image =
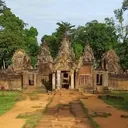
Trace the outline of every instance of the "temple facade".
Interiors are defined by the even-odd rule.
[[[121,68],[119,63],[119,59],[114,50],[111,50],[103,54],[101,58],[101,63],[100,67],[96,69],[94,66],[95,64],[95,59],[92,48],[91,48],[89,44],[86,45],[84,49],[83,53],[79,60],[76,60],[74,52],[68,37],[64,37],[61,43],[57,57],[54,60],[52,57],[48,46],[46,41],[44,40],[41,46],[39,54],[37,58],[38,60],[36,66],[37,67],[33,69],[30,63],[30,58],[25,52],[25,51],[20,49],[16,51],[13,57],[12,58],[12,65],[9,66],[7,70],[1,70],[0,73],[0,86],[4,86],[7,89],[12,89],[19,90],[31,88],[39,89],[43,89],[46,93],[47,90],[64,89],[82,89],[88,91],[103,91],[104,88],[112,89],[117,90],[128,90],[128,74],[123,72]]]

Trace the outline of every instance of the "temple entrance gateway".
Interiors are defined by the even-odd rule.
[[[75,85],[75,78],[74,80],[75,74],[74,73],[76,72],[72,71],[63,71],[57,70],[57,72],[53,73],[52,76],[52,87],[53,91],[55,89],[63,89],[61,88],[68,89],[74,89],[75,87],[74,83]]]

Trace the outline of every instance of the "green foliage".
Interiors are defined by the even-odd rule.
[[[115,22],[112,18],[105,18],[104,23],[103,22],[99,22],[96,20],[87,23],[83,26],[78,26],[76,29],[75,26],[67,22],[58,22],[57,24],[58,26],[55,32],[50,35],[44,35],[42,38],[42,42],[44,38],[45,39],[50,49],[51,54],[53,58],[56,58],[63,36],[67,34],[69,36],[77,59],[82,55],[82,52],[86,43],[90,44],[93,50],[94,54],[97,64],[99,64],[101,59],[101,57],[104,53],[110,49],[115,49],[117,53],[120,58],[121,62],[120,62],[123,69],[126,70],[128,67],[128,29],[127,25],[124,25],[124,19],[123,15],[125,10],[127,10],[128,6],[128,0],[123,0],[123,4],[121,9],[116,9],[114,12],[116,20]],[[11,64],[11,60],[12,56],[17,49],[21,48],[25,50],[29,55],[31,57],[31,61],[33,66],[33,68],[37,61],[37,56],[39,49],[38,43],[37,40],[38,33],[36,28],[32,27],[28,28],[26,28],[26,24],[20,18],[15,16],[2,0],[0,0],[0,68],[2,67],[3,63],[4,60],[6,64],[6,67]]]
[[[125,11],[128,10],[128,0],[124,0],[122,5],[122,9]]]
[[[11,60],[12,56],[17,49],[24,49],[30,56],[32,60],[32,65],[34,66],[36,62],[36,57],[38,52],[39,46],[38,47],[37,37],[38,33],[36,29],[33,27],[32,27],[29,29],[25,28],[26,26],[26,25],[20,18],[15,16],[11,11],[9,8],[5,7],[5,5],[4,2],[0,1],[0,7],[3,6],[4,6],[4,7],[1,12],[2,14],[0,16],[0,67],[2,67],[3,60],[5,61],[6,65],[6,67],[11,64]]]
[[[57,23],[58,27],[56,30],[57,31],[51,34],[53,35],[44,35],[42,38],[42,43],[44,39],[45,39],[48,44],[48,45],[50,49],[51,54],[53,58],[57,58],[55,57],[57,56],[60,45],[61,42],[64,35],[66,34],[71,35],[71,34],[73,30],[72,28],[76,26],[69,24],[71,23],[65,22],[61,21],[63,22],[59,22]]]
[[[124,70],[127,70],[128,68],[128,40],[125,40],[125,42],[118,44],[118,48],[116,49],[117,53],[118,54],[120,58],[120,62],[121,66]]]
[[[76,59],[78,59],[82,56],[83,50],[83,46],[79,43],[73,43],[73,47],[76,57]]]
[[[110,22],[110,19],[106,19],[107,23],[99,23],[98,21],[94,20],[90,22],[89,22],[84,26],[79,26],[76,30],[75,34],[73,36],[74,40],[76,40],[85,43],[83,44],[89,43],[90,43],[90,44],[92,48],[97,62],[99,62],[101,60],[101,56],[104,55],[102,54],[112,48],[115,48],[118,42],[117,43],[118,36],[116,34],[116,30],[114,26],[111,24],[113,24],[112,19]]]
[[[67,31],[70,33],[69,35],[71,39],[75,54],[77,59],[82,55],[83,47],[84,49],[85,44],[89,42],[93,49],[95,57],[98,62],[100,60],[103,53],[112,48],[115,48],[117,44],[117,40],[118,38],[116,34],[116,30],[113,24],[115,23],[111,20],[113,19],[106,19],[107,21],[107,23],[99,23],[99,22],[95,20],[86,24],[85,26],[79,26],[78,28],[74,29],[71,28],[74,27],[74,26],[69,23],[61,22],[63,23],[56,23],[60,26],[56,29],[56,32],[51,35],[46,35],[42,38],[44,39],[44,37],[49,46],[53,57],[55,58],[57,54],[60,44],[60,42],[62,39],[63,34]]]
[[[24,50],[25,48],[31,58],[31,63],[33,67],[34,67],[37,61],[37,57],[39,50],[38,42],[37,41],[37,37],[38,33],[36,28],[32,27],[30,29],[26,29],[25,28],[24,33],[25,46]]]
[[[57,56],[60,44],[59,43],[61,42],[57,41],[57,37],[53,35],[45,35],[44,37],[43,35],[42,41],[42,43],[44,38],[45,40],[48,44],[52,57],[55,59],[56,55]]]
[[[128,104],[127,106],[128,102],[128,93],[127,92],[125,93],[116,93],[110,94],[113,96],[122,97],[125,99],[123,100],[119,98],[110,98],[112,97],[108,98],[105,96],[101,96],[100,99],[102,99],[104,102],[117,108],[120,109],[128,111]]]

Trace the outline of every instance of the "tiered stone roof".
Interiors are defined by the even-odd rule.
[[[61,43],[61,46],[59,50],[58,55],[54,62],[54,68],[55,72],[57,70],[72,70],[75,66],[74,61],[75,63],[75,55],[73,51],[73,49],[71,45],[71,43],[67,37],[64,37]]]
[[[93,51],[89,44],[87,44],[84,49],[83,58],[83,64],[93,64],[94,62],[94,56]]]
[[[12,58],[12,65],[9,66],[9,69],[13,71],[19,71],[19,72],[23,70],[32,69],[30,58],[25,52],[24,50],[20,49],[18,50],[14,53],[14,54]]]
[[[39,73],[46,75],[50,74],[52,72],[53,64],[53,59],[50,52],[49,48],[45,40],[44,40],[42,44],[41,43],[41,47],[38,57],[37,68]]]
[[[101,62],[101,68],[108,71],[110,73],[116,73],[117,74],[121,72],[121,68],[119,62],[120,62],[119,58],[115,52],[114,50],[109,50],[109,51],[104,54],[103,54]]]
[[[42,64],[47,63],[52,63],[53,62],[53,58],[52,57],[48,46],[45,40],[44,40],[42,44],[41,43],[41,47],[38,57],[38,63],[44,63]]]

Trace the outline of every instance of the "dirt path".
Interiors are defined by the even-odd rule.
[[[85,114],[79,100],[82,96],[81,94],[75,91],[64,90],[61,92],[57,92],[54,96],[52,101],[49,105],[46,112],[40,121],[37,127],[36,128],[69,128],[91,128],[90,124],[89,123],[88,119]]]
[[[41,106],[42,109],[46,107],[44,106],[46,106],[48,102],[48,98],[50,98],[46,95],[40,95],[40,99],[36,101],[31,101],[28,97],[26,100],[19,102],[17,102],[13,108],[9,111],[3,115],[1,116],[0,117],[0,128],[20,128],[24,125],[26,120],[24,119],[17,119],[16,117],[20,114],[28,112],[32,112],[36,110],[38,108],[33,108],[31,107],[37,106]]]
[[[88,97],[88,99],[86,99],[82,100],[84,104],[85,104],[89,111],[89,113],[96,112],[103,112],[110,113],[113,115],[106,118],[103,118],[97,117],[93,119],[99,124],[101,128],[128,128],[128,118],[124,119],[126,118],[123,118],[119,117],[123,114],[128,114],[128,113],[121,110],[119,110],[113,107],[106,104],[101,100],[96,97],[98,96],[91,96],[93,97]]]

